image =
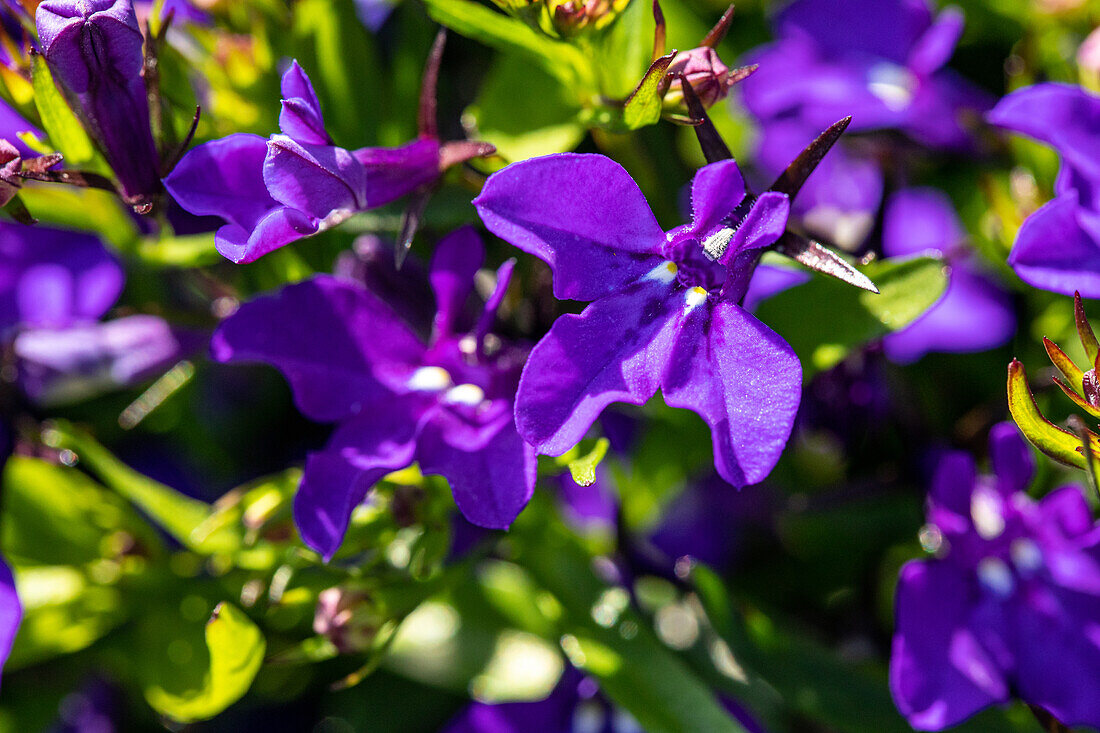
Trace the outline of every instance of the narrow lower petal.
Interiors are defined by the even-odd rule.
[[[946,252],[965,240],[966,234],[959,222],[949,198],[939,190],[928,188],[910,188],[899,191],[891,196],[885,207],[883,231],[883,253],[889,257],[897,257],[931,250]]]
[[[1075,194],[1068,192],[1046,204],[1027,219],[1021,228],[1007,261],[1024,281],[1036,287],[1067,295],[1079,291],[1084,298],[1100,298],[1100,243],[1092,239],[1080,225],[1076,217],[1078,202]]]
[[[544,260],[554,271],[554,293],[557,298],[590,301],[615,292],[649,272],[661,261],[658,255],[666,238],[636,183],[618,163],[601,155],[559,154],[521,161],[491,175],[474,204],[487,228],[505,241]]]
[[[328,276],[322,276],[284,288],[277,293],[248,302],[222,323],[211,340],[212,357],[220,361],[257,361],[270,364],[281,371],[290,383],[299,409],[313,420],[332,421],[351,416],[386,398],[392,391],[382,380],[400,381],[416,368],[424,348],[390,309],[362,287]]]
[[[339,548],[347,529],[352,511],[365,498],[367,491],[385,475],[412,462],[416,445],[415,440],[419,425],[419,409],[415,402],[406,400],[392,400],[370,413],[354,419],[340,426],[324,449],[308,455],[300,487],[294,499],[294,519],[304,543],[318,552],[328,561]]]
[[[276,207],[259,220],[251,231],[233,223],[220,228],[215,234],[215,247],[221,255],[238,264],[246,264],[254,261],[260,257],[299,239],[310,236],[319,230],[319,221],[296,209],[276,205]]]
[[[655,278],[641,281],[616,294],[605,297],[591,304],[579,315],[562,315],[533,350],[521,377],[516,403],[516,422],[521,436],[544,454],[560,455],[579,442],[603,409],[614,401],[642,405],[655,393],[671,349],[682,301],[673,294],[683,291],[672,282]]]
[[[765,247],[776,242],[786,229],[790,208],[790,199],[786,194],[768,191],[758,197],[744,218],[737,226],[722,256],[717,259],[720,264],[728,265],[740,254]]]
[[[533,492],[537,470],[536,451],[521,439],[509,416],[491,439],[477,450],[468,451],[453,445],[446,434],[435,421],[428,421],[419,439],[416,457],[423,472],[442,475],[448,480],[460,511],[472,524],[493,529],[507,529],[527,503]]]
[[[1010,422],[996,424],[990,431],[989,440],[991,464],[997,479],[997,489],[1007,498],[1018,492],[1024,492],[1034,476],[1036,469],[1035,457],[1029,445],[1024,439],[1016,425]]]
[[[445,337],[453,334],[467,300],[473,288],[474,277],[484,260],[484,246],[473,227],[466,226],[456,230],[440,241],[437,245],[429,266],[429,279],[436,298],[437,310],[434,325],[434,332],[437,337]]]
[[[938,461],[929,492],[929,499],[937,507],[959,516],[969,518],[971,503],[971,496],[977,476],[977,471],[973,458],[967,453],[960,451],[952,451],[942,455]]]
[[[939,730],[957,724],[987,706],[1006,701],[1009,693],[1008,684],[968,626],[968,610],[974,590],[964,577],[964,571],[946,562],[926,562],[914,561],[902,567],[896,598],[896,624],[890,663],[890,687],[896,705],[912,726],[920,730]]]
[[[711,428],[716,470],[725,480],[736,486],[754,484],[764,479],[776,464],[787,442],[801,397],[801,365],[790,346],[760,321],[732,302],[710,300],[693,306],[676,338],[667,367],[661,379],[661,388],[668,405],[694,410]]]
[[[930,75],[946,64],[952,55],[964,28],[965,20],[963,13],[958,8],[949,7],[939,14],[931,26],[921,34],[909,51],[907,65],[917,75]]]

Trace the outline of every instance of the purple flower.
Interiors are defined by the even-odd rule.
[[[121,267],[96,237],[39,226],[31,228],[13,224],[0,224],[0,341],[11,343],[19,375],[19,384],[32,400],[47,405],[69,402],[139,381],[176,361],[192,344],[193,334],[175,330],[160,318],[146,315],[129,316],[102,323],[97,320],[111,308],[122,290],[124,275]]]
[[[340,423],[324,450],[310,454],[293,508],[303,541],[329,559],[338,550],[352,511],[374,483],[388,473],[418,462],[422,471],[447,477],[460,510],[474,525],[506,529],[529,499],[535,480],[535,453],[518,436],[513,415],[513,396],[527,349],[502,341],[489,331],[510,279],[513,263],[509,260],[497,272],[497,285],[478,319],[467,318],[464,308],[485,253],[474,230],[464,227],[439,242],[428,272],[437,307],[431,337],[425,344],[385,301],[357,282],[322,275],[246,304],[220,326],[212,342],[212,354],[220,361],[263,361],[280,369],[289,380],[299,409],[310,419]]]
[[[320,104],[308,77],[295,60],[283,75],[280,132],[266,140],[256,135],[238,133],[200,145],[188,152],[164,182],[166,187],[181,206],[192,214],[217,216],[229,222],[218,230],[214,239],[219,253],[236,263],[246,263],[283,246],[342,223],[356,212],[384,205],[437,180],[447,167],[493,150],[483,144],[463,142],[442,144],[432,132],[399,148],[367,148],[351,151],[335,145],[325,130]]]
[[[752,54],[751,61],[761,68],[743,83],[744,100],[750,111],[760,119],[796,118],[814,131],[845,115],[853,116],[851,131],[898,129],[930,147],[967,148],[970,142],[965,118],[969,109],[976,113],[989,107],[987,96],[944,67],[963,30],[963,15],[956,9],[947,9],[934,18],[926,0],[796,0],[777,15],[774,24],[778,40]]]
[[[554,272],[554,294],[561,299],[592,301],[580,315],[562,315],[534,348],[522,374],[516,404],[516,420],[521,436],[543,453],[559,456],[580,441],[602,410],[614,401],[642,405],[660,388],[668,405],[695,410],[711,427],[716,469],[727,481],[739,487],[760,481],[771,471],[785,445],[799,403],[802,368],[791,347],[739,305],[760,252],[784,233],[789,207],[787,195],[772,191],[751,198],[734,160],[716,162],[697,171],[692,188],[693,221],[666,233],[660,228],[639,188],[620,165],[600,155],[560,154],[515,163],[490,177],[474,204],[490,232],[549,263]]]
[[[53,74],[68,96],[117,177],[124,200],[135,207],[150,206],[154,194],[160,190],[158,152],[152,134],[147,93],[144,78],[143,39],[131,0],[46,0],[38,6],[35,17],[42,50]]]
[[[1022,280],[1037,287],[1068,295],[1079,290],[1084,297],[1100,298],[1100,155],[1100,98],[1079,87],[1064,84],[1044,83],[1019,90],[1003,98],[987,116],[990,123],[1019,132],[1051,145],[1062,155],[1062,165],[1054,187],[1055,198],[1028,217],[1020,229],[1008,261]]]
[[[1036,503],[1024,492],[1035,471],[1034,458],[1011,422],[995,426],[989,438],[993,476],[976,475],[974,461],[965,453],[949,453],[941,459],[930,493],[924,543],[937,558],[910,562],[901,569],[896,601],[897,620],[890,667],[890,684],[897,706],[915,728],[935,731],[956,724],[983,708],[1017,697],[1043,708],[1067,725],[1100,725],[1100,698],[1094,691],[1100,669],[1100,579],[1100,536],[1081,491],[1074,486],[1057,489]]]
[[[931,250],[940,252],[951,266],[947,289],[939,301],[905,329],[885,337],[884,344],[887,355],[896,363],[911,363],[929,352],[967,353],[987,350],[1007,342],[1015,331],[1015,318],[1009,294],[982,272],[975,257],[964,247],[966,234],[958,220],[947,196],[930,187],[898,190],[887,202],[884,219],[883,252],[887,257],[901,257]]]
[[[9,656],[22,616],[22,607],[16,592],[15,582],[11,570],[0,556],[0,669]]]

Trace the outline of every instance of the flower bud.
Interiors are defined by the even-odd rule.
[[[313,624],[314,632],[327,638],[342,653],[352,653],[365,650],[370,646],[381,624],[381,619],[371,597],[366,591],[337,586],[326,589],[319,594]]]
[[[728,95],[730,87],[740,78],[723,63],[714,48],[703,46],[691,50],[677,53],[666,71],[666,78],[671,80],[664,98],[664,108],[678,108],[684,105],[681,77],[686,78],[703,105],[708,108]]]
[[[158,153],[152,134],[146,87],[142,74],[144,65],[143,39],[131,0],[46,0],[37,7],[36,23],[43,52],[48,65],[117,177],[124,200],[136,206],[147,205],[160,186]]]

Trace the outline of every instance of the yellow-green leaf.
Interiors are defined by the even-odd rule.
[[[1080,451],[1081,439],[1069,432],[1057,427],[1045,419],[1039,410],[1028,385],[1026,372],[1021,362],[1014,360],[1008,367],[1007,389],[1009,410],[1013,419],[1024,435],[1035,447],[1048,456],[1062,463],[1082,469],[1086,468],[1085,458]]]

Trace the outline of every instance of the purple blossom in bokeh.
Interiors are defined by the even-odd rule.
[[[4,222],[0,226],[0,340],[11,344],[20,386],[33,401],[48,405],[70,402],[135,383],[171,365],[196,344],[194,334],[173,328],[162,319],[151,315],[132,315],[105,322],[98,321],[118,299],[125,278],[121,266],[96,237],[40,226],[32,228]]]
[[[427,273],[437,306],[430,339],[425,343],[388,303],[359,282],[321,275],[245,304],[218,329],[212,343],[213,357],[221,361],[259,361],[272,364],[289,379],[299,409],[313,420],[340,423],[325,448],[309,455],[294,505],[296,522],[304,541],[328,559],[337,551],[353,510],[374,483],[388,473],[418,462],[422,471],[447,477],[460,510],[472,523],[489,528],[507,528],[529,500],[535,481],[535,453],[517,434],[513,413],[513,397],[527,350],[490,332],[515,263],[508,261],[498,270],[496,287],[478,318],[468,320],[464,308],[485,252],[474,230],[464,227],[439,242]]]
[[[980,269],[977,258],[965,247],[966,234],[947,196],[934,188],[902,189],[890,197],[885,208],[882,247],[886,257],[903,257],[929,251],[939,252],[950,266],[947,289],[938,302],[903,330],[884,337],[886,356],[898,363],[912,363],[929,352],[967,353],[987,350],[1007,342],[1015,331],[1015,318],[1009,294]]]
[[[774,191],[750,198],[736,163],[729,159],[699,169],[692,184],[693,221],[664,233],[637,185],[617,162],[600,155],[559,154],[518,162],[491,176],[474,204],[490,232],[549,263],[554,272],[553,290],[557,298],[591,302],[580,315],[562,315],[533,350],[523,372],[516,400],[516,419],[521,435],[542,453],[559,456],[580,441],[604,408],[615,401],[642,405],[660,388],[668,405],[695,410],[711,428],[716,469],[735,487],[759,482],[771,471],[785,446],[799,404],[802,367],[790,346],[739,305],[759,254],[784,233],[789,207],[788,196]]]
[[[797,118],[811,130],[820,130],[841,117],[852,115],[851,132],[896,128],[929,147],[964,149],[970,147],[967,114],[977,123],[978,113],[989,107],[988,96],[945,67],[964,28],[961,11],[950,7],[934,17],[927,0],[797,0],[780,11],[772,23],[778,40],[750,54],[749,61],[761,67],[741,85],[746,106],[759,119]]]
[[[1068,295],[1078,291],[1085,297],[1100,298],[1100,142],[1100,97],[1079,87],[1064,84],[1044,83],[1021,89],[1005,97],[986,117],[991,123],[1029,136],[1054,147],[1061,155],[1062,165],[1054,186],[1055,198],[1028,217],[1021,227],[1008,260],[1020,278],[1033,286]]]
[[[382,206],[435,181],[447,167],[492,150],[489,146],[465,142],[443,143],[433,134],[422,134],[418,139],[398,148],[363,148],[351,151],[336,145],[326,132],[318,98],[306,73],[294,60],[282,77],[282,108],[279,120],[281,132],[266,139],[251,134],[239,133],[200,145],[188,152],[163,183],[182,207],[193,214],[219,216],[228,223],[217,231],[214,242],[220,254],[237,263],[248,263],[282,246],[340,224],[356,212]]]
[[[151,129],[148,98],[144,77],[143,38],[131,0],[47,0],[38,6],[35,17],[42,51],[56,80],[63,89],[117,177],[124,200],[137,208],[150,205],[154,194],[160,190],[159,156]]]
[[[995,425],[989,437],[993,475],[977,475],[973,459],[966,453],[948,453],[939,463],[929,495],[927,524],[921,540],[936,558],[909,562],[901,569],[896,599],[896,625],[890,667],[890,687],[900,711],[917,729],[936,730],[955,725],[983,708],[1017,697],[1045,709],[1067,725],[1100,725],[1100,698],[1094,691],[1100,668],[1100,535],[1081,491],[1074,486],[1057,489],[1036,503],[1024,492],[1035,473],[1034,457],[1012,423]]]

